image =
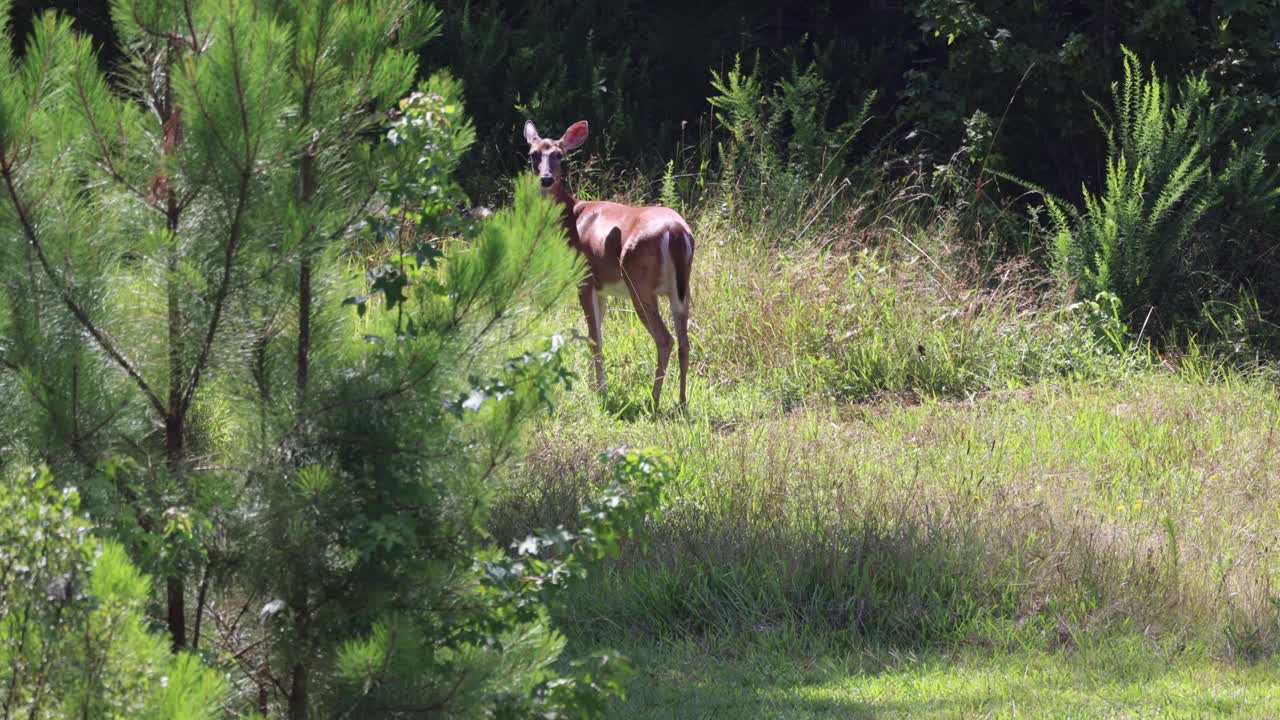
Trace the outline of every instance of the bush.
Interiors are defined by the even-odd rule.
[[[1155,307],[1174,319],[1203,296],[1192,283],[1197,272],[1214,270],[1202,253],[1194,253],[1196,240],[1211,245],[1225,240],[1209,237],[1222,231],[1219,223],[1209,224],[1212,209],[1230,192],[1236,201],[1252,208],[1274,201],[1280,186],[1270,187],[1260,149],[1254,142],[1246,146],[1226,141],[1232,114],[1228,108],[1214,101],[1205,73],[1186,75],[1176,92],[1153,72],[1145,77],[1135,53],[1124,49],[1124,80],[1112,85],[1112,115],[1096,114],[1098,125],[1106,135],[1108,151],[1104,188],[1098,196],[1083,188],[1083,209],[1078,210],[1049,195],[1045,200],[1056,232],[1052,252],[1054,266],[1086,298],[1107,292],[1118,298],[1125,315]]]
[[[136,570],[118,544],[100,542],[91,534],[89,524],[77,514],[80,496],[72,489],[57,490],[47,469],[29,471],[22,477],[7,476],[0,484],[0,718],[124,717],[161,720],[195,720],[220,716],[227,689],[221,676],[190,654],[171,654],[165,637],[151,631],[143,613],[150,596],[150,581]]]
[[[768,243],[792,239],[821,214],[849,187],[850,145],[867,121],[876,92],[868,92],[857,111],[847,120],[832,127],[829,116],[834,93],[814,62],[804,67],[793,63],[788,75],[767,89],[758,58],[751,73],[743,70],[740,57],[723,76],[712,70],[712,89],[716,92],[708,100],[725,135],[717,144],[719,191],[712,199],[725,207],[728,220],[757,227]]]

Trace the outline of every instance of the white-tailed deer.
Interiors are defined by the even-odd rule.
[[[577,201],[564,185],[562,155],[581,146],[588,137],[588,123],[582,120],[569,127],[560,139],[541,138],[532,122],[526,122],[523,134],[529,145],[531,166],[539,175],[544,192],[552,194],[564,207],[563,220],[570,246],[583,255],[589,272],[578,293],[586,319],[594,360],[598,390],[603,394],[605,387],[602,347],[602,330],[606,293],[625,292],[629,295],[638,315],[657,345],[657,364],[652,393],[654,412],[658,409],[661,391],[673,345],[672,337],[659,313],[658,297],[667,296],[674,321],[680,368],[680,405],[687,403],[689,282],[695,244],[688,224],[676,211],[660,206],[638,207],[603,201]]]

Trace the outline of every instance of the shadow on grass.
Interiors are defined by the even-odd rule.
[[[716,499],[733,508],[753,508],[748,515],[708,517],[701,503],[674,504],[639,543],[628,543],[619,557],[595,571],[570,591],[569,611],[556,614],[567,633],[586,642],[604,639],[619,630],[641,637],[703,637],[720,633],[814,632],[856,643],[870,642],[923,652],[970,636],[981,627],[1011,623],[1019,608],[1018,595],[1010,591],[1009,579],[984,561],[988,546],[971,526],[939,526],[905,518],[849,517],[836,526],[795,528],[782,523],[786,510],[767,507],[756,497],[737,498],[716,489]],[[1051,615],[1038,612],[1023,619],[1029,631],[1040,627]]]
[[[661,421],[688,420],[691,416],[687,405],[681,406],[674,394],[664,393],[660,409],[657,413],[653,413],[651,397],[647,394],[641,396],[631,393],[609,390],[602,402],[602,409],[609,416],[617,421],[629,424],[648,421]]]
[[[609,390],[602,401],[603,410],[606,414],[619,421],[629,424],[653,418],[649,402],[641,401],[632,395]]]
[[[608,716],[619,718],[688,718],[692,719],[772,717],[822,717],[859,719],[879,717],[884,708],[865,702],[814,697],[788,697],[797,688],[826,681],[828,673],[811,671],[788,659],[780,663],[777,655],[765,652],[753,658],[749,649],[745,657],[734,651],[727,657],[699,650],[696,642],[634,647],[629,655],[637,671],[627,684],[627,700],[612,702]]]

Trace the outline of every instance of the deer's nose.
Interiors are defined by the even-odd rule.
[[[544,187],[551,187],[554,183],[554,178],[550,176],[541,176],[541,185]]]

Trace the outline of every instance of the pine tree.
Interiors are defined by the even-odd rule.
[[[253,291],[296,271],[297,389],[306,386],[311,342],[311,258],[319,246],[356,220],[379,174],[356,162],[361,130],[411,84],[416,68],[412,53],[434,16],[406,2],[273,4],[118,0],[111,9],[129,60],[116,87],[100,72],[91,45],[50,14],[39,20],[22,62],[3,57],[6,87],[0,153],[7,221],[21,241],[6,245],[6,260],[28,271],[10,280],[4,320],[11,347],[4,356],[42,423],[23,439],[33,455],[49,460],[68,481],[88,481],[90,509],[108,518],[149,568],[167,578],[167,618],[175,647],[187,646],[186,578],[200,559],[200,538],[220,493],[235,491],[228,479],[202,469],[217,452],[216,396],[208,391],[236,361],[247,320],[243,309]],[[122,459],[105,478],[100,460],[113,454]],[[59,299],[56,312],[44,299]]]
[[[109,78],[100,71],[91,44],[51,14],[40,19],[21,59],[0,54],[0,219],[6,275],[0,319],[4,444],[15,449],[12,461],[50,464],[63,486],[80,488],[89,517],[147,572],[163,580],[163,612],[173,648],[211,649],[247,680],[230,704],[288,718],[395,715],[409,713],[526,715],[599,710],[613,662],[564,678],[552,667],[564,643],[547,621],[546,598],[657,505],[665,469],[649,456],[623,455],[610,501],[585,515],[582,535],[562,530],[522,543],[522,559],[486,547],[485,523],[495,475],[518,453],[523,431],[569,381],[563,340],[535,337],[541,319],[576,287],[582,268],[565,246],[557,209],[528,181],[517,184],[513,207],[480,224],[459,216],[454,170],[474,138],[458,83],[442,72],[413,88],[416,48],[433,34],[439,15],[411,0],[238,2],[227,0],[116,0],[111,11],[129,61]]]

